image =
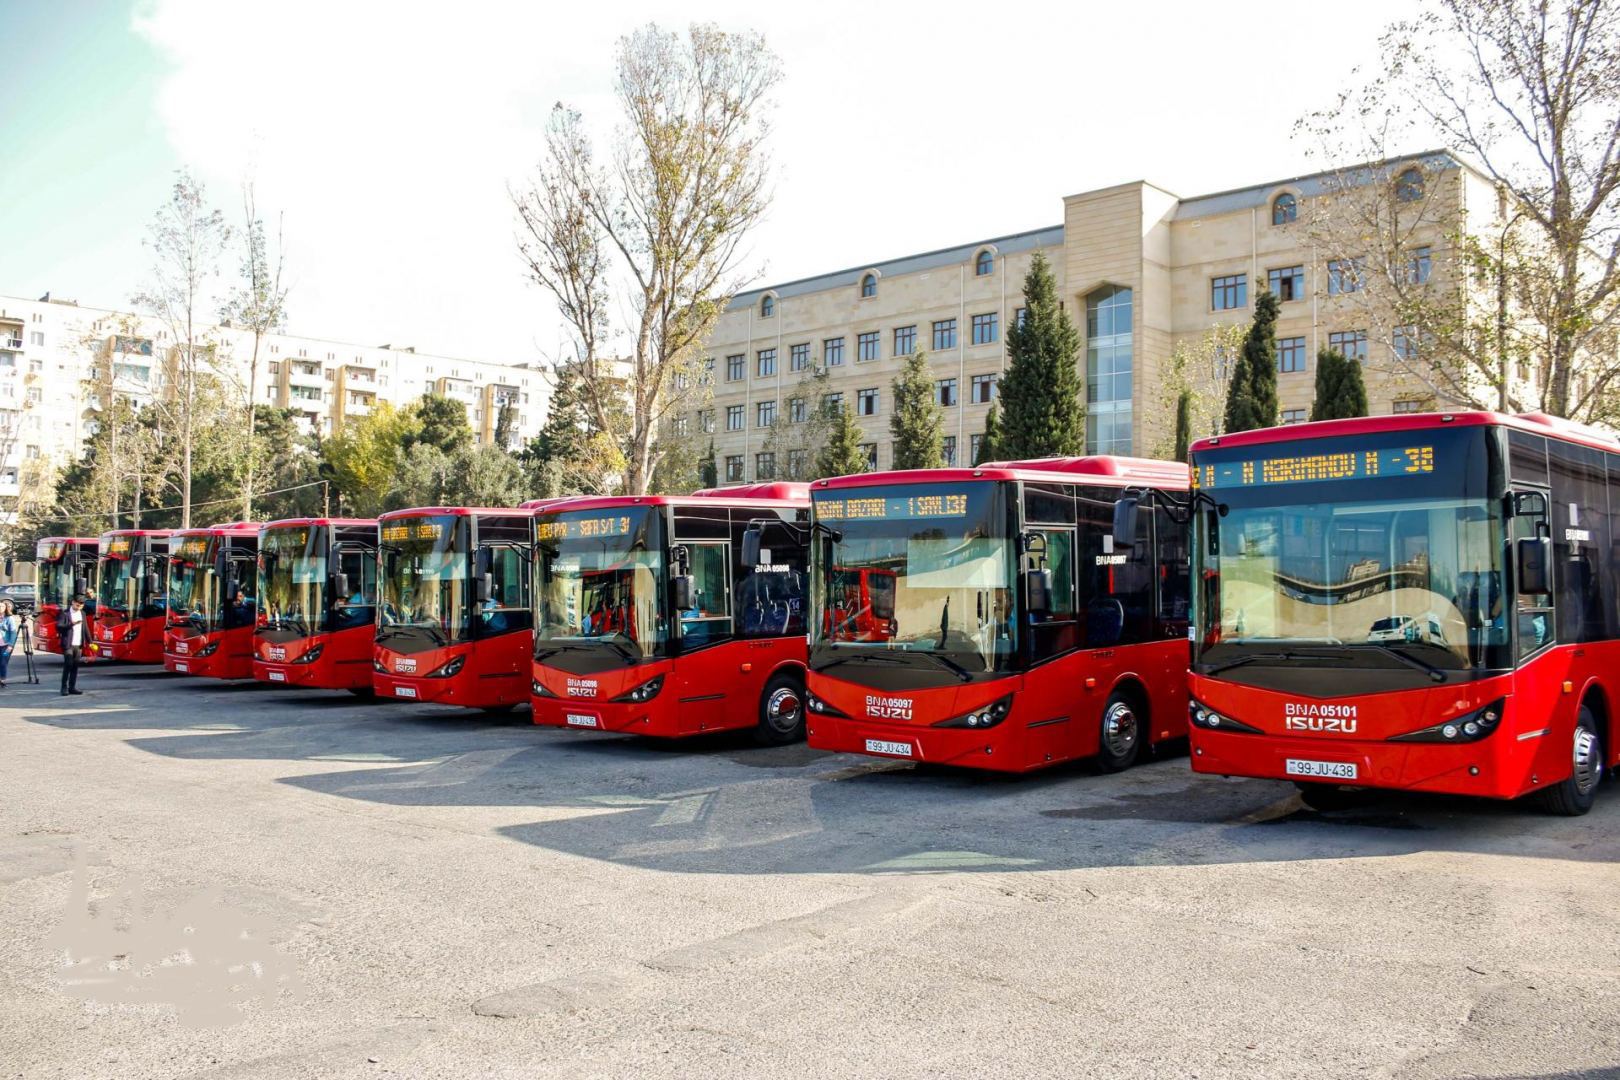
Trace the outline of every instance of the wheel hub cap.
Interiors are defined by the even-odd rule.
[[[1137,723],[1133,710],[1124,702],[1117,702],[1107,710],[1103,722],[1103,737],[1110,754],[1116,757],[1123,757],[1133,749],[1137,738]]]
[[[1573,774],[1577,790],[1583,795],[1587,794],[1600,782],[1603,772],[1603,764],[1599,740],[1591,730],[1577,726],[1573,746]]]
[[[801,708],[801,704],[798,695],[791,689],[782,688],[775,691],[767,701],[767,716],[772,725],[781,730],[789,730],[797,724]]]

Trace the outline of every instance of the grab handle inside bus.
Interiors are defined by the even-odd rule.
[[[1137,535],[1139,503],[1136,495],[1127,495],[1115,501],[1112,531],[1113,544],[1116,549],[1129,549],[1134,545]]]
[[[1517,540],[1517,590],[1522,595],[1546,594],[1551,592],[1551,568],[1553,549],[1551,537],[1543,535],[1524,537]]]

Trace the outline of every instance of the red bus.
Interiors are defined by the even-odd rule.
[[[167,622],[163,662],[168,671],[225,679],[252,679],[253,637],[256,620],[256,560],[259,525],[249,521],[175,532],[171,538]]]
[[[113,660],[155,664],[163,660],[166,613],[167,568],[170,551],[170,531],[129,529],[108,531],[100,537],[96,612],[94,637],[102,657]]]
[[[1332,421],[1247,432],[1197,442],[1191,453],[1200,492],[1192,545],[1197,594],[1191,695],[1191,764],[1199,772],[1294,780],[1308,803],[1326,809],[1352,798],[1351,786],[1512,798],[1534,794],[1558,814],[1584,814],[1620,747],[1615,720],[1620,701],[1620,587],[1614,567],[1620,487],[1620,444],[1609,435],[1545,416],[1462,412]]]
[[[61,651],[56,632],[56,619],[75,593],[82,592],[87,595],[86,616],[93,616],[95,608],[95,587],[99,542],[97,538],[73,537],[47,537],[36,541],[36,587],[35,648],[57,654]],[[90,660],[90,649],[85,649],[83,659]]]
[[[817,481],[813,484],[812,619],[808,682],[809,744],[815,748],[1015,772],[1091,757],[1105,770],[1124,769],[1153,745],[1185,735],[1188,596],[1184,505],[1189,481],[1185,464],[1096,456],[992,463],[981,467],[871,473]],[[1126,488],[1161,493],[1161,503],[1138,517],[1133,547],[1115,547],[1113,529],[1114,506]],[[848,616],[848,580],[863,570],[893,580],[871,593],[867,611]],[[863,621],[887,624],[880,635],[863,633]]]
[[[534,523],[535,629],[531,691],[535,724],[674,738],[731,729],[750,729],[761,744],[782,744],[803,737],[808,498],[805,484],[763,483],[702,491],[683,497],[658,496],[579,498],[537,512]]]
[[[260,528],[258,540],[258,623],[253,635],[252,676],[261,682],[346,691],[362,696],[372,695],[372,654],[375,629],[378,522],[373,519],[302,518],[269,522]]]
[[[527,700],[532,616],[529,599],[531,509],[430,507],[394,511],[381,516],[378,523],[379,591],[371,676],[376,693],[385,697],[436,702],[497,712],[509,710]]]

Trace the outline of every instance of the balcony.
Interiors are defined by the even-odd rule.
[[[297,361],[293,361],[288,364],[289,381],[293,386],[304,385],[324,385],[322,366],[318,363],[308,363]]]
[[[4,350],[16,352],[23,350],[23,339],[19,336],[8,336],[0,335],[0,350]]]
[[[438,380],[438,392],[442,395],[464,403],[473,403],[476,399],[476,393],[470,380],[455,378],[445,377]]]

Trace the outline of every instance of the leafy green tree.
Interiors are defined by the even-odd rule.
[[[997,440],[997,457],[1011,459],[1082,455],[1085,450],[1085,420],[1084,387],[1078,370],[1081,336],[1058,295],[1055,280],[1044,255],[1036,253],[1023,284],[1025,315],[1022,325],[1013,324],[1006,331],[1008,365],[998,387],[1001,406],[1000,431]]]
[[[391,483],[384,500],[385,509],[392,510],[412,507],[461,504],[454,494],[457,464],[455,456],[428,442],[417,442],[401,450]]]
[[[704,488],[711,488],[719,485],[719,477],[715,443],[711,440],[699,466],[699,478],[700,486]]]
[[[407,433],[401,444],[407,450],[418,442],[425,442],[447,453],[452,453],[472,443],[473,433],[465,406],[451,398],[430,391],[411,405],[408,411],[415,424],[416,430]]]
[[[1192,395],[1190,390],[1183,389],[1178,396],[1175,420],[1175,426],[1173,460],[1185,462],[1188,458],[1191,440],[1192,422]]]
[[[455,490],[459,505],[513,507],[533,496],[528,493],[528,478],[520,461],[512,454],[496,446],[479,445],[467,447],[457,453],[453,460],[456,472]]]
[[[517,406],[508,398],[502,400],[498,411],[494,434],[494,445],[504,451],[512,449],[518,415]]]
[[[1333,349],[1323,348],[1318,352],[1315,382],[1315,397],[1310,416],[1311,421],[1360,417],[1368,415],[1369,405],[1361,364]]]
[[[820,476],[815,467],[815,461],[835,420],[834,414],[827,408],[816,405],[825,400],[830,376],[826,367],[812,367],[801,376],[767,431],[761,449],[775,455],[776,478],[793,481],[810,481]],[[802,402],[804,420],[795,419],[795,402]]]
[[[556,380],[544,426],[518,455],[529,472],[535,497],[608,493],[616,490],[624,468],[622,452],[613,435],[597,423],[599,413],[583,374],[582,362],[559,364],[553,373]],[[611,408],[623,408],[622,403]]]
[[[971,464],[978,466],[988,461],[1008,459],[1001,452],[1000,446],[1003,436],[1003,431],[997,406],[993,403],[986,416],[985,426],[978,453]]]
[[[825,405],[825,409],[829,423],[828,437],[816,459],[816,471],[819,477],[831,477],[868,472],[869,461],[866,453],[862,448],[863,435],[850,410],[840,405]]]
[[[943,416],[937,401],[937,390],[925,352],[919,349],[907,358],[901,373],[892,383],[894,404],[890,419],[895,469],[929,469],[943,465]]]
[[[351,422],[344,430],[326,439],[322,445],[323,474],[329,478],[346,512],[369,517],[382,510],[394,485],[394,476],[400,462],[403,440],[416,428],[411,416],[393,408],[390,403],[380,402],[370,413]]]
[[[1261,293],[1256,302],[1254,319],[1244,340],[1237,367],[1231,381],[1227,402],[1224,431],[1230,433],[1274,426],[1279,418],[1276,374],[1277,356],[1275,329],[1278,313],[1278,301],[1275,294],[1268,290]]]

